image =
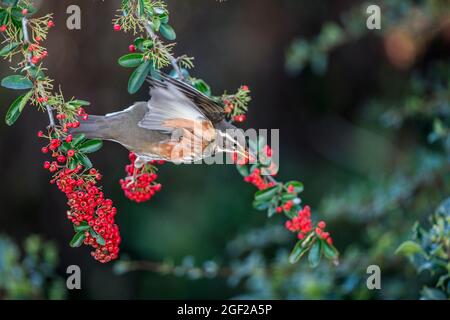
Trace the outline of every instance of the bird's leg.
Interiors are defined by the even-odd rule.
[[[137,156],[136,160],[134,162],[134,167],[133,174],[132,178],[128,184],[127,187],[136,182],[137,178],[137,174],[138,170],[142,168],[146,163],[145,159],[143,157]]]
[[[248,153],[246,152],[244,147],[239,144],[235,139],[226,133],[219,131],[218,130],[218,134],[222,137],[223,137],[227,140],[233,143],[233,145],[235,145],[238,147],[235,149],[230,149],[222,148],[219,146],[217,146],[217,150],[220,152],[233,153],[237,153],[244,157],[246,159],[250,158],[249,157]],[[240,150],[239,149],[245,150],[243,152]]]

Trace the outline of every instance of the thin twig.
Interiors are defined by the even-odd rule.
[[[184,81],[184,77],[178,64],[178,59],[169,53],[167,53],[167,57],[168,57],[173,68],[177,74],[179,79],[182,81]],[[149,37],[156,43],[158,36],[154,33],[149,21],[146,21],[145,26],[145,28]]]
[[[24,41],[27,44],[31,43],[30,42],[29,34],[28,29],[28,21],[26,17],[22,17],[22,26]],[[51,129],[55,127],[55,122],[52,108],[48,104],[44,104],[45,107],[48,115],[49,121],[48,129]],[[32,66],[34,65],[32,62],[31,55],[32,57],[31,53],[28,53],[27,56],[28,63]]]

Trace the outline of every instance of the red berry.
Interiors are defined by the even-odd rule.
[[[324,221],[320,221],[318,224],[318,226],[319,228],[324,229],[326,227],[326,223]]]
[[[75,151],[71,149],[71,150],[68,151],[67,154],[68,157],[73,157],[75,155]]]
[[[281,213],[283,210],[283,208],[279,206],[276,208],[276,212],[279,213]]]
[[[244,91],[249,91],[249,87],[247,85],[243,85],[242,87],[241,85],[241,90]]]
[[[131,51],[132,53],[136,51],[136,49],[134,45],[132,44],[131,46],[130,44],[128,48],[130,53]]]
[[[68,135],[65,140],[67,143],[71,143],[73,139],[73,136],[72,135]]]
[[[54,22],[51,20],[49,20],[47,24],[48,28],[51,28],[55,26]]]
[[[44,135],[45,134],[41,131],[38,131],[37,136],[39,137],[43,137]]]
[[[237,117],[236,115],[233,119],[234,121],[239,122],[244,122],[246,119],[246,115],[238,115]]]
[[[265,152],[267,156],[268,157],[272,157],[272,150],[267,144],[264,148]]]
[[[114,27],[114,31],[120,31],[121,30],[121,26],[119,24],[115,24]]]
[[[38,42],[42,41],[42,37],[38,36],[35,38],[36,42]]]
[[[289,193],[294,193],[295,191],[295,187],[293,185],[289,185],[287,189]]]
[[[49,151],[48,147],[43,147],[41,150],[42,153],[47,154]]]
[[[28,14],[28,9],[23,9],[22,11],[22,15],[24,15],[24,16]]]
[[[5,32],[7,30],[7,26],[6,25],[2,25],[1,27],[0,25],[0,32]]]
[[[57,161],[61,163],[67,162],[66,161],[66,157],[62,155],[61,155],[57,157]]]
[[[33,57],[32,57],[31,61],[35,66],[39,61],[39,57],[35,56]]]
[[[44,162],[44,167],[45,169],[49,169],[50,167],[50,163],[51,162],[48,161]]]

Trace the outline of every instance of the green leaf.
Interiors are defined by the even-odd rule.
[[[144,50],[143,45],[144,41],[146,41],[146,39],[139,37],[134,40],[134,44],[137,49],[142,51]]]
[[[320,262],[322,254],[321,247],[321,242],[319,241],[315,241],[311,248],[309,252],[308,258],[311,268],[314,268],[318,266]]]
[[[331,259],[335,259],[337,258],[339,254],[337,250],[334,246],[328,244],[325,240],[321,239],[319,240],[323,243],[321,244],[322,246],[323,252],[326,258]]]
[[[13,75],[6,77],[1,81],[1,85],[6,88],[18,90],[30,89],[33,88],[33,83],[27,78],[23,76],[19,75]]]
[[[71,158],[70,160],[69,158],[68,165],[68,166],[70,170],[74,170],[77,166],[79,162],[76,158]]]
[[[89,106],[90,104],[90,102],[88,101],[77,99],[76,100],[72,100],[68,102],[69,105],[77,107],[84,106]]]
[[[293,264],[297,262],[307,251],[307,249],[302,247],[302,241],[298,241],[295,246],[290,255],[289,258],[290,263]]]
[[[79,134],[75,136],[72,142],[73,146],[77,147],[78,146],[82,143],[85,139],[86,138],[84,134]]]
[[[278,184],[274,186],[263,190],[260,190],[255,193],[255,201],[258,202],[266,202],[271,200],[280,190],[280,184],[279,186]]]
[[[80,152],[85,153],[92,153],[98,151],[102,146],[102,141],[100,140],[89,140],[83,143],[82,143],[78,149]]]
[[[301,193],[304,189],[304,184],[298,181],[288,181],[290,182],[286,182],[285,185],[287,187],[291,185],[295,188],[294,189],[295,193]]]
[[[166,24],[161,24],[159,31],[163,37],[170,41],[172,41],[176,39],[176,34],[174,30],[170,25]]]
[[[277,205],[275,204],[277,203],[271,202],[268,208],[268,212],[267,213],[269,218],[273,216],[276,212]]]
[[[83,231],[79,231],[81,232],[76,233],[72,239],[69,244],[72,247],[80,247],[85,239],[85,232]]]
[[[257,210],[259,211],[268,209],[270,204],[270,202],[264,202],[258,201],[254,201],[253,203],[253,207]]]
[[[154,17],[152,20],[153,31],[154,30],[156,32],[160,30],[161,24],[161,19],[160,21],[159,17]]]
[[[87,170],[93,167],[92,163],[88,157],[82,153],[79,153],[75,156],[79,162],[83,165],[86,170]]]
[[[195,79],[192,83],[197,90],[208,96],[211,96],[211,89],[210,87],[204,80],[200,79]]]
[[[143,61],[143,54],[141,53],[130,53],[119,58],[118,63],[123,67],[130,68],[134,68],[139,66]]]
[[[145,62],[141,64],[138,68],[136,68],[130,77],[128,84],[128,91],[131,95],[132,94],[136,93],[140,88],[144,82],[151,69],[151,62],[149,61],[145,61]]]
[[[288,202],[286,201],[292,200],[298,197],[297,196],[295,193],[285,193],[281,196],[281,200],[284,202]]]
[[[139,5],[138,10],[139,8],[139,15],[142,16],[145,14],[145,8],[144,1],[142,0],[138,0]]]
[[[67,153],[69,149],[70,150],[71,149],[71,145],[69,143],[65,142],[64,143],[63,142],[59,148],[60,151],[64,153]]]
[[[247,166],[246,165],[242,165],[242,166],[238,164],[237,163],[236,167],[238,171],[243,177],[247,177],[249,175],[249,171]]]
[[[167,24],[169,21],[169,15],[167,13],[163,13],[159,15],[159,18],[162,24]]]
[[[81,221],[79,225],[74,225],[74,230],[77,232],[83,232],[89,230],[91,227],[89,225],[86,221]]]
[[[416,254],[420,254],[426,257],[427,255],[424,251],[421,246],[413,241],[405,241],[407,242],[403,242],[396,250],[395,253],[398,254],[402,254],[406,256],[412,256]]]
[[[90,232],[91,236],[95,238],[97,242],[100,246],[104,246],[106,243],[105,239],[102,236],[92,229],[90,229]]]
[[[10,43],[3,47],[0,51],[0,56],[5,56],[11,52],[18,47],[20,43],[14,42],[12,43]]]
[[[153,41],[149,39],[145,39],[142,43],[142,46],[143,50],[148,50],[152,48],[154,44],[154,42]]]
[[[33,91],[30,91],[26,94],[18,97],[12,104],[7,112],[5,119],[6,125],[11,126],[16,122],[28,101],[33,93]]]

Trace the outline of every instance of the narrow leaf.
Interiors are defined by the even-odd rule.
[[[132,94],[136,93],[140,88],[144,82],[151,69],[151,65],[150,61],[145,61],[147,62],[142,63],[139,67],[135,69],[130,78],[128,84],[128,91],[131,95]]]
[[[92,153],[98,151],[102,146],[102,141],[100,140],[89,140],[81,144],[78,150],[83,153]]]
[[[11,126],[16,122],[24,108],[26,104],[30,98],[33,92],[34,91],[31,91],[26,94],[18,97],[12,104],[7,112],[5,119],[6,125]]]
[[[280,185],[275,185],[275,186],[262,190],[257,191],[255,194],[255,201],[260,202],[264,202],[269,201],[278,193],[280,189]]]
[[[82,164],[87,171],[89,169],[93,167],[92,163],[88,157],[82,153],[77,153],[76,156],[77,160]]]
[[[174,30],[170,25],[166,24],[161,24],[160,28],[159,29],[160,32],[163,37],[170,41],[172,41],[176,39],[176,34]]]
[[[85,235],[84,231],[79,231],[81,232],[76,233],[72,239],[69,244],[72,247],[80,247],[85,239]]]
[[[298,241],[295,246],[290,255],[289,258],[290,263],[294,264],[295,263],[307,252],[307,249],[302,247],[302,241]]]
[[[11,52],[18,47],[19,43],[15,42],[11,43],[10,43],[3,47],[0,51],[0,56],[5,56]]]
[[[310,250],[308,257],[309,262],[311,267],[314,268],[318,266],[320,262],[322,253],[321,248],[321,242],[319,241],[315,241]]]
[[[33,88],[33,83],[27,78],[23,76],[19,75],[12,75],[7,77],[6,77],[1,81],[1,85],[6,88],[17,90],[22,90],[29,89]]]
[[[133,68],[137,67],[142,63],[143,59],[143,54],[141,53],[132,53],[123,56],[119,58],[118,63],[123,67],[129,68]]]
[[[74,138],[72,142],[73,146],[77,147],[78,146],[82,143],[85,139],[86,138],[84,134],[80,134],[75,137]]]
[[[90,233],[92,237],[94,237],[99,245],[102,246],[106,244],[106,242],[104,238],[102,236],[92,229],[90,229]]]
[[[74,230],[77,232],[81,232],[89,230],[91,228],[87,222],[85,221],[81,221],[79,225],[74,225]]]

